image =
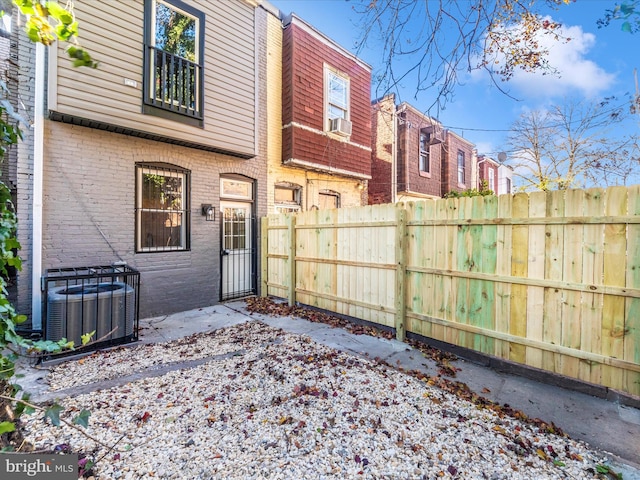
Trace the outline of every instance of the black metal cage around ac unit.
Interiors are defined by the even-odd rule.
[[[43,278],[44,301],[43,310],[43,332],[45,340],[58,341],[65,338],[77,347],[82,345],[82,335],[96,331],[91,339],[90,350],[137,341],[138,337],[139,307],[139,291],[140,275],[138,271],[125,265],[112,265],[47,269]]]

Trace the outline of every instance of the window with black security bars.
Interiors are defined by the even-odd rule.
[[[150,252],[184,250],[188,250],[190,245],[189,204],[190,171],[166,165],[138,164],[136,170],[136,252]]]

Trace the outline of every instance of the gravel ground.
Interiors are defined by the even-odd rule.
[[[69,419],[83,409],[91,410],[89,438],[68,427],[52,427],[38,415],[26,416],[25,437],[39,449],[49,449],[64,443],[98,461],[94,469],[97,479],[161,478],[166,479],[417,479],[428,478],[491,479],[571,479],[598,478],[596,470],[607,458],[582,443],[541,430],[539,426],[475,405],[387,365],[342,353],[311,341],[308,337],[286,333],[256,321],[205,334],[174,342],[100,353],[55,367],[49,376],[53,388],[67,388],[90,380],[113,378],[155,365],[228,353],[202,365],[63,400],[63,418]]]

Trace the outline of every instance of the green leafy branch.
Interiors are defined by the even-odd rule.
[[[58,2],[37,0],[13,0],[13,2],[26,17],[25,31],[32,42],[39,43],[49,46],[58,40],[70,43],[66,50],[75,67],[87,66],[93,68],[97,68],[98,64],[84,48],[78,43],[78,23],[75,17],[71,6],[64,8]],[[55,25],[51,24],[49,17],[55,21]]]
[[[640,32],[640,0],[630,0],[615,5],[613,9],[607,9],[603,18],[598,20],[597,24],[599,28],[606,27],[613,21],[622,21],[621,30],[630,33],[635,33]]]
[[[49,420],[55,426],[59,426],[63,423],[68,426],[78,431],[95,442],[111,450],[111,446],[94,437],[83,429],[88,428],[90,413],[87,409],[83,409],[71,420],[67,420],[59,415],[65,410],[62,406],[55,402],[51,405],[45,407],[36,405],[28,401],[28,397],[18,398],[4,395],[0,395],[0,399],[16,403],[17,405],[14,411],[19,411],[29,415],[36,411],[40,411],[44,413],[44,418]],[[0,423],[0,434],[13,431],[15,430],[15,425],[11,422],[6,421]]]
[[[467,189],[463,191],[457,191],[453,190],[445,194],[443,198],[460,198],[467,197],[484,196],[495,195],[494,191],[489,188],[487,180],[483,180],[479,189],[475,188]]]

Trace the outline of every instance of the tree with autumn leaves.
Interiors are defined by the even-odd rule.
[[[474,2],[455,0],[371,0],[352,7],[361,15],[362,34],[358,47],[361,51],[368,45],[381,50],[383,67],[376,78],[379,97],[400,85],[407,87],[415,86],[415,92],[429,91],[435,107],[441,108],[451,99],[461,82],[460,74],[480,69],[487,72],[498,89],[502,91],[501,82],[509,80],[517,70],[550,74],[558,73],[548,61],[549,45],[555,42],[570,42],[570,38],[563,36],[560,24],[549,19],[541,12],[559,9],[568,4],[587,0],[485,0]],[[622,31],[637,32],[640,26],[640,0],[627,0],[604,12],[597,26],[604,27],[614,22],[622,22]]]

